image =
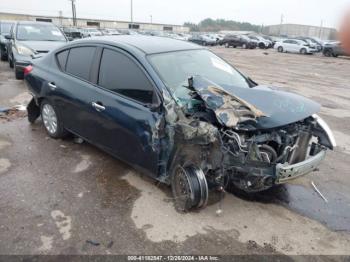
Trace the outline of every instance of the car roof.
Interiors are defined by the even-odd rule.
[[[79,42],[83,42],[94,41],[94,42],[99,41],[113,45],[118,45],[128,46],[136,48],[146,54],[165,53],[165,52],[180,51],[198,49],[203,49],[203,47],[185,41],[164,37],[151,36],[139,35],[119,35],[117,36],[105,36],[95,37],[88,39],[79,40]]]

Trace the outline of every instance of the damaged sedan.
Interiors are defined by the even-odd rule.
[[[59,138],[71,133],[98,147],[161,182],[171,185],[176,209],[185,211],[206,207],[210,190],[221,190],[233,186],[246,192],[262,191],[315,171],[325,157],[327,150],[332,150],[336,145],[332,132],[326,123],[317,114],[321,105],[301,96],[259,85],[207,49],[187,42],[164,38],[141,36],[107,36],[85,40],[79,40],[58,49],[44,57],[36,60],[24,70],[26,83],[34,98],[28,106],[28,121],[33,122],[40,116],[49,136]]]

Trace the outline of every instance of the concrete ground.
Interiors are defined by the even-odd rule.
[[[188,214],[179,214],[174,209],[169,188],[158,184],[138,173],[130,167],[88,144],[74,144],[73,139],[55,140],[48,138],[40,121],[31,126],[24,117],[15,115],[10,119],[0,119],[0,254],[281,254],[292,255],[305,254],[350,255],[350,169],[348,164],[350,151],[350,60],[345,58],[326,58],[318,55],[310,56],[277,53],[273,50],[248,50],[216,47],[212,50],[226,59],[244,73],[261,84],[271,85],[307,96],[322,104],[321,116],[328,122],[335,133],[339,146],[334,152],[330,152],[318,171],[308,176],[299,179],[288,185],[278,187],[267,192],[249,196],[227,193],[221,203],[212,200],[206,209]],[[22,81],[14,80],[14,74],[3,61],[0,65],[0,108],[25,103],[29,98]],[[324,201],[312,188],[311,181],[315,183],[329,202]],[[221,204],[223,212],[219,218],[215,213]]]

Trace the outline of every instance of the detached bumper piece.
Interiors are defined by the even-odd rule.
[[[295,164],[291,165],[279,164],[276,167],[276,179],[275,183],[278,184],[282,184],[299,177],[307,174],[315,170],[320,164],[325,157],[326,155],[326,150],[322,150],[316,155],[309,158],[302,162]]]

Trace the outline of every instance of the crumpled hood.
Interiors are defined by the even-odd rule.
[[[68,42],[62,41],[18,41],[20,44],[25,46],[35,51],[36,52],[48,52],[53,50],[67,43]]]
[[[258,129],[268,129],[286,125],[302,120],[316,113],[320,110],[320,105],[313,101],[302,96],[296,94],[283,91],[273,90],[271,88],[264,86],[259,86],[252,88],[241,88],[230,86],[220,86],[200,76],[195,76],[193,79],[193,87],[206,104],[206,106],[214,111],[220,123],[229,127],[233,127],[232,124],[229,124],[228,117],[234,110],[230,111],[225,103],[225,100],[243,101],[243,106],[251,112],[250,116],[254,118],[256,122],[255,127]],[[212,93],[213,85],[215,85],[215,89],[220,89],[224,91],[220,94],[227,99],[218,99],[217,93]],[[237,123],[243,123],[239,120],[245,121],[245,117],[240,117],[236,115]]]

